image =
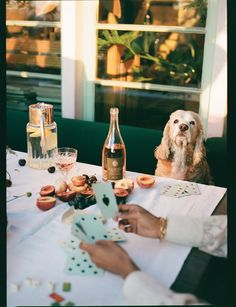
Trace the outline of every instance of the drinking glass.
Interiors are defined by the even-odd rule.
[[[73,148],[66,147],[63,147],[55,149],[54,154],[54,160],[55,164],[58,168],[63,176],[63,178],[62,179],[66,181],[69,171],[72,169],[76,162],[77,158],[77,150]]]

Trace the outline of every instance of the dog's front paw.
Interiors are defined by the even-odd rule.
[[[156,146],[154,157],[155,155],[156,160],[157,159],[167,160],[169,157],[170,151],[168,146],[162,144],[160,145],[157,147]]]

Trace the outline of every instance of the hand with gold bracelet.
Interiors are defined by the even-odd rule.
[[[163,239],[165,235],[167,224],[167,220],[161,217],[157,217],[153,215],[149,212],[143,208],[137,205],[130,204],[128,205],[123,204],[119,206],[119,212],[118,216],[119,222],[119,227],[127,232],[132,232],[137,234],[141,236],[155,238]]]
[[[168,220],[164,218],[155,216],[140,206],[131,204],[127,205],[123,204],[119,206],[119,213],[117,219],[120,228],[127,232],[135,233],[141,236],[160,239],[166,238],[170,242],[181,244],[188,246],[194,246],[216,256],[227,257],[227,216],[223,215],[205,217],[168,215]],[[88,252],[93,262],[99,267],[119,275],[124,278],[123,291],[124,295],[127,300],[129,305],[186,305],[197,304],[200,301],[193,295],[188,293],[182,294],[177,293],[167,288],[161,283],[146,272],[142,271],[138,267],[123,248],[112,241],[98,241],[94,244],[90,244],[83,242],[80,243],[80,248]],[[212,238],[214,238],[214,247],[212,250]]]
[[[119,275],[125,279],[130,273],[140,270],[136,265],[131,259],[125,250],[118,245],[112,241],[97,241],[96,244],[90,244],[83,242],[80,243],[80,248],[88,252],[93,262],[99,267]],[[156,217],[143,208],[137,205],[127,205],[123,204],[119,206],[119,215],[117,218],[119,221],[119,227],[127,232],[132,232],[145,237],[156,238],[163,239],[165,235],[167,220],[163,218]]]

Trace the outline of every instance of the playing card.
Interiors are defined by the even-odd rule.
[[[175,194],[175,197],[181,197],[190,195],[190,192],[186,189],[186,185],[184,184],[178,184],[177,186],[179,187]]]
[[[160,194],[162,195],[166,195],[166,193],[171,187],[171,185],[165,185],[161,187],[160,190]]]
[[[66,260],[65,267],[65,273],[74,275],[93,276],[101,276],[104,272],[104,270],[99,268],[92,262],[88,253],[78,248],[74,251],[69,253]]]
[[[188,191],[190,195],[199,195],[200,193],[200,191],[197,183],[191,182],[187,183],[185,185],[185,190],[187,190]]]
[[[109,181],[108,183],[96,183],[92,185],[94,190],[97,203],[101,211],[104,218],[106,219],[115,217],[118,212],[118,207],[117,203],[116,198],[113,191],[112,185]]]
[[[89,276],[101,275],[103,274],[103,270],[96,267],[96,266],[91,260],[87,252],[84,251],[79,248],[79,245],[81,241],[77,238],[73,236],[70,236],[70,237],[64,240],[59,242],[62,247],[66,253],[67,257],[65,267],[65,272],[69,274],[80,275]]]
[[[66,253],[70,253],[75,251],[79,249],[79,245],[81,241],[81,240],[77,238],[74,236],[70,236],[68,239],[62,240],[58,242],[63,249]]]
[[[122,242],[126,241],[126,239],[122,231],[117,227],[110,227],[112,228],[107,228],[107,231],[112,240],[116,242]]]
[[[78,238],[86,242],[90,243],[94,243],[98,240],[109,240],[111,239],[108,233],[107,232],[106,228],[99,219],[98,215],[94,214],[81,214],[74,217],[72,227],[72,234]]]
[[[183,189],[183,188],[178,185],[168,185],[166,186],[162,189],[160,193],[163,195],[167,196],[176,197],[180,197],[179,195]]]

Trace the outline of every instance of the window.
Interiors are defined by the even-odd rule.
[[[109,121],[109,108],[114,105],[120,107],[120,123],[130,125],[162,129],[172,111],[179,109],[188,109],[199,113],[203,120],[206,136],[222,136],[226,117],[227,70],[226,0],[92,0],[74,1],[27,1],[7,0],[7,107],[27,110],[28,105],[36,100],[53,103],[56,114],[71,118],[78,118],[91,121]],[[12,9],[17,5],[17,11]]]
[[[75,92],[67,90],[62,84],[64,96],[67,101],[63,111],[64,117],[81,118],[88,120],[109,121],[108,109],[113,105],[117,105],[121,110],[120,122],[126,124],[145,127],[162,128],[171,111],[179,108],[188,109],[198,112],[203,120],[206,135],[210,135],[208,127],[213,128],[212,124],[216,119],[213,110],[221,110],[220,124],[217,116],[217,124],[220,129],[216,132],[215,126],[211,132],[213,136],[222,136],[223,132],[222,128],[226,111],[226,51],[226,1],[208,0],[207,6],[205,0],[173,1],[156,0],[148,1],[141,0],[85,1],[74,3],[75,16],[70,16],[74,21],[77,31],[72,24],[70,39],[77,52],[68,51],[67,61],[73,58],[76,80],[73,85],[73,78],[69,79]],[[61,46],[69,46],[69,39],[64,35],[65,42]],[[155,59],[158,55],[162,59],[159,68]],[[217,79],[221,80],[219,94],[219,86],[215,86]],[[64,79],[63,84],[68,83],[68,74]],[[70,18],[66,17],[62,27],[62,33],[64,25]],[[216,69],[220,60],[222,69]],[[126,39],[126,46],[119,40]],[[223,53],[218,53],[219,49],[223,49]],[[219,40],[219,32],[223,39]],[[131,49],[127,46],[131,41]],[[189,62],[183,63],[183,58]],[[119,65],[112,65],[118,61]],[[219,41],[220,47],[215,44]],[[135,22],[139,19],[144,21]]]
[[[210,42],[214,35],[214,21],[216,23],[217,1],[208,1],[208,8],[206,0],[195,0],[169,1],[165,0],[115,1],[108,1],[100,0],[99,5],[97,29],[97,48],[98,52],[97,63],[95,98],[95,119],[99,121],[108,121],[107,110],[110,106],[116,105],[120,107],[122,114],[120,118],[121,123],[138,126],[163,129],[170,113],[178,109],[187,109],[200,113],[206,130],[208,122],[211,75],[213,68],[212,54],[214,49]]]
[[[54,105],[55,114],[61,115],[61,49],[60,42],[61,38],[60,29],[60,5],[59,1],[22,1],[8,0],[6,3],[6,23],[7,27],[6,40],[7,85],[7,107],[24,111],[27,111],[29,105],[35,102],[47,102]]]

